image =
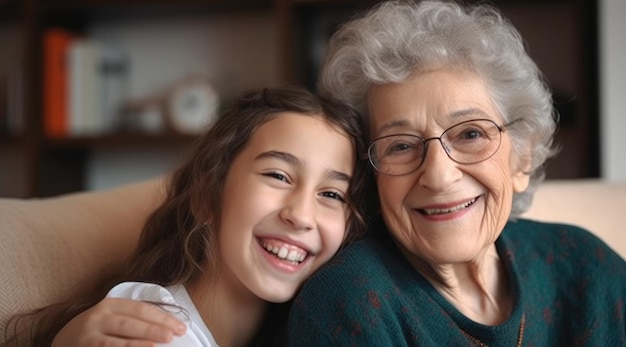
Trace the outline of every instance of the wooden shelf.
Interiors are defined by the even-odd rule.
[[[42,2],[39,8],[42,18],[42,26],[64,26],[79,31],[84,27],[95,21],[143,20],[168,20],[180,16],[221,16],[254,12],[271,12],[271,1],[265,0],[258,1],[244,0],[221,1],[217,0],[202,1],[194,0],[173,1],[169,0],[132,0],[128,1],[120,0],[91,0],[89,1],[72,1]]]
[[[22,15],[22,2],[17,0],[0,0],[0,21],[7,21],[20,19]]]
[[[47,138],[44,141],[43,146],[49,149],[86,149],[103,148],[144,146],[157,145],[165,143],[175,145],[190,145],[194,142],[199,139],[200,136],[175,133],[162,133],[156,134],[134,133],[117,133],[115,134],[110,134],[94,137],[82,137],[57,139]]]
[[[220,14],[231,12],[241,13],[246,11],[269,10],[272,8],[270,0],[261,0],[257,1],[251,0],[183,0],[179,1],[165,0],[104,0],[72,1],[67,0],[63,1],[42,1],[38,8],[46,15],[83,13],[100,14],[134,14],[142,17],[157,14],[169,16],[181,13],[206,12],[214,12]]]
[[[247,8],[270,7],[272,1],[268,0],[39,0],[39,4],[42,8],[49,9],[64,9],[68,10],[84,8],[97,8],[113,6],[114,7],[129,7],[140,6],[144,7],[165,6],[175,7],[184,6],[199,6],[219,8],[228,8],[240,10]]]
[[[3,133],[1,133],[0,136],[0,145],[6,146],[21,145],[25,140],[25,136],[15,135]]]

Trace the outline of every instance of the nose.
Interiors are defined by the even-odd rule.
[[[448,150],[446,144],[439,138],[430,138],[426,144],[423,161],[418,171],[418,184],[432,191],[443,191],[462,177],[462,172],[458,169],[458,164],[449,157],[447,152]]]
[[[314,194],[301,191],[294,191],[285,199],[285,203],[280,213],[280,218],[295,231],[309,231],[314,229],[315,213],[315,196]]]

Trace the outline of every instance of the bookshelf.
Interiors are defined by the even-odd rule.
[[[192,147],[197,135],[178,133],[166,127],[159,130],[129,129],[126,117],[108,131],[52,136],[46,128],[49,101],[46,95],[45,38],[52,28],[59,28],[78,37],[115,47],[130,61],[125,77],[123,101],[133,100],[144,108],[154,101],[161,107],[170,90],[188,75],[200,73],[208,77],[219,92],[222,105],[245,89],[294,83],[313,88],[325,42],[338,23],[349,15],[376,2],[372,0],[41,0],[0,0],[0,43],[4,48],[0,61],[0,197],[42,197],[82,190],[88,187],[89,163],[100,153],[132,152],[137,149],[178,151],[183,152]],[[562,92],[560,106],[567,115],[557,138],[568,147],[548,168],[548,178],[598,177],[598,136],[597,55],[596,20],[597,6],[593,0],[551,0],[547,1],[495,0],[496,4],[521,28],[533,55],[546,74],[552,86]],[[547,20],[536,21],[538,15]]]

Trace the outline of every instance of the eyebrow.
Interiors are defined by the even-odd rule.
[[[383,133],[389,130],[395,128],[399,128],[406,127],[410,124],[407,120],[401,119],[399,120],[394,120],[390,122],[386,123],[379,128],[377,132],[379,133]]]
[[[254,160],[270,159],[272,158],[280,160],[294,166],[302,166],[301,161],[295,156],[289,153],[278,151],[269,151],[259,154]],[[351,178],[348,174],[335,170],[327,170],[327,177],[334,180],[338,180],[342,181],[349,182]]]
[[[488,114],[478,108],[467,108],[469,109],[464,109],[456,111],[451,114],[450,113],[450,117],[455,119],[466,116],[471,115],[476,115],[484,117],[488,117]]]
[[[480,109],[478,108],[466,108],[468,109],[463,109],[455,111],[448,115],[449,118],[456,119],[470,115],[474,115],[482,117],[489,118],[489,115]],[[378,133],[382,133],[394,128],[399,128],[411,126],[410,125],[409,121],[405,119],[400,119],[394,120],[385,124],[378,129]]]

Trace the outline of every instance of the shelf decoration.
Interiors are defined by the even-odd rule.
[[[123,107],[123,130],[130,132],[155,134],[162,133],[176,133],[186,135],[197,135],[203,133],[218,113],[220,104],[220,98],[210,79],[201,74],[190,74],[165,88],[161,91],[141,99],[127,100]]]
[[[219,95],[209,80],[210,79],[195,75],[191,75],[177,84],[168,95],[167,106],[167,112],[170,123],[174,131],[187,134],[197,134],[204,133],[207,127],[210,123],[217,115],[219,109],[220,101]]]

